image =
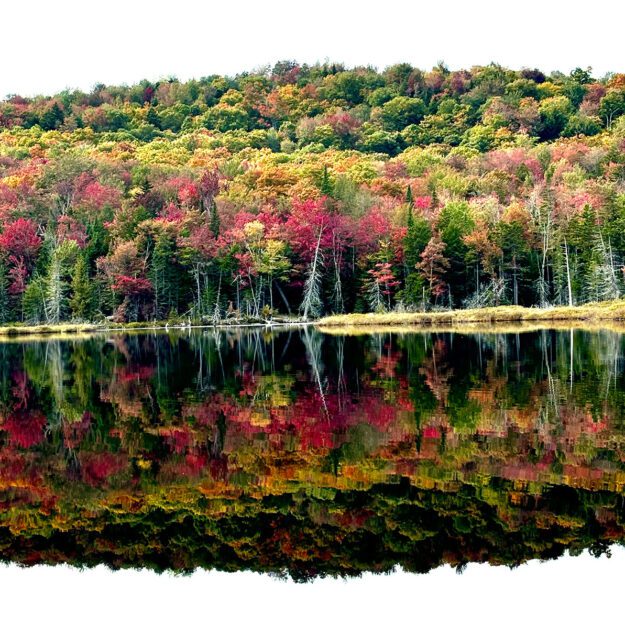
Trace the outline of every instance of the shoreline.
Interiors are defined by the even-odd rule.
[[[137,332],[178,330],[260,328],[268,329],[308,327],[313,326],[326,333],[356,332],[361,333],[380,331],[404,332],[442,329],[468,332],[475,331],[511,331],[537,329],[590,329],[625,330],[625,300],[569,307],[531,308],[512,306],[432,312],[351,313],[342,315],[333,315],[310,321],[280,318],[265,321],[255,320],[226,321],[215,324],[172,323],[161,321],[120,324],[94,323],[67,323],[55,325],[14,325],[0,326],[0,339],[18,339],[54,336],[68,338],[72,336],[118,332]]]
[[[137,332],[181,330],[202,330],[216,329],[220,330],[246,328],[263,328],[267,329],[310,326],[314,325],[314,321],[281,320],[283,319],[265,321],[253,321],[225,322],[214,324],[193,324],[161,322],[135,322],[124,324],[73,323],[32,325],[14,325],[0,326],[0,341],[7,339],[17,339],[49,337],[57,337],[70,338],[74,336],[83,336],[92,334],[120,332],[125,333]]]
[[[506,306],[477,309],[464,309],[435,312],[425,312],[355,313],[325,317],[317,321],[316,325],[323,329],[382,327],[417,328],[461,328],[471,326],[479,326],[484,327],[515,324],[520,326],[526,324],[552,324],[560,326],[568,324],[579,327],[580,323],[596,326],[612,324],[622,322],[625,329],[625,299],[607,302],[570,307],[566,306],[547,308],[529,308],[518,306]]]

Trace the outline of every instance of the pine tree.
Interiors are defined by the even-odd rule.
[[[39,121],[40,125],[43,130],[56,130],[63,122],[65,117],[63,111],[56,102],[44,112]]]
[[[414,203],[412,189],[410,185],[408,185],[407,188],[406,192],[405,201],[408,206],[409,212],[408,211],[409,219],[412,216]]]
[[[75,264],[80,251],[77,243],[73,240],[67,239],[58,244],[55,239],[50,239],[51,243],[50,257],[45,278],[45,313],[48,323],[58,323],[66,318],[68,310],[68,300],[67,295],[70,287],[69,280],[71,273],[71,269]]]
[[[431,228],[426,218],[421,217],[413,217],[407,231],[404,241],[404,246],[406,263],[410,271],[414,270],[416,265],[421,259],[421,254],[426,247],[432,235]]]
[[[45,301],[46,295],[46,279],[42,276],[38,276],[30,281],[24,292],[22,300],[22,317],[23,321],[33,324],[38,324],[46,319]]]
[[[617,299],[621,296],[621,288],[614,262],[613,254],[609,240],[607,243],[599,229],[594,233],[592,270],[589,280],[589,286],[593,291],[593,301],[601,301]]]
[[[507,283],[511,291],[511,302],[515,305],[519,305],[526,285],[526,276],[532,270],[531,263],[531,251],[525,235],[525,229],[522,220],[522,214],[518,214],[517,218],[512,212],[508,218],[504,218],[498,225],[496,235],[496,240],[503,253],[503,268],[507,278]]]
[[[414,202],[411,185],[407,185],[405,200],[407,207],[407,231],[404,241],[404,278],[405,288],[399,295],[403,303],[413,307],[423,299],[423,291],[424,283],[423,279],[416,269],[416,265],[420,262],[422,253],[431,237],[431,229],[427,220],[421,216],[414,218]]]
[[[214,198],[211,203],[210,210],[210,229],[213,234],[216,238],[220,235],[220,219],[216,203]]]
[[[10,302],[8,292],[8,283],[6,269],[4,263],[0,263],[0,323],[5,323],[9,321],[10,317]]]
[[[372,278],[367,286],[367,299],[371,312],[378,313],[386,312],[387,310],[380,283],[376,280]]]
[[[408,220],[408,227],[404,242],[405,278],[405,287],[401,295],[402,301],[408,305],[415,305],[422,301],[423,295],[424,280],[417,270],[416,266],[421,260],[421,255],[425,249],[432,235],[431,228],[427,220],[423,216],[414,217],[411,203],[409,205]]]
[[[445,243],[445,255],[449,262],[449,269],[446,276],[446,280],[448,288],[448,294],[453,294],[454,299],[461,301],[469,295],[473,283],[472,276],[469,272],[466,261],[468,247],[465,241],[465,237],[472,232],[475,227],[475,223],[467,203],[463,201],[449,201],[440,211],[437,224],[442,242]]]
[[[333,185],[329,175],[328,168],[325,164],[322,174],[320,185],[319,187],[321,194],[327,197],[332,197],[333,191]]]
[[[157,238],[151,258],[150,277],[154,288],[155,308],[155,314],[157,318],[164,318],[177,309],[178,291],[178,281],[177,269],[175,265],[175,242],[166,233],[162,233]]]
[[[569,246],[576,248],[572,250],[575,260],[574,284],[578,303],[596,301],[597,297],[594,281],[594,271],[596,263],[596,246],[592,244],[595,240],[595,235],[597,231],[597,217],[595,211],[590,205],[586,204],[582,212],[571,225],[570,230]]]
[[[72,294],[70,300],[70,308],[74,319],[87,320],[91,318],[93,307],[93,294],[87,264],[83,254],[81,254],[78,258],[72,273],[72,280],[71,284]]]

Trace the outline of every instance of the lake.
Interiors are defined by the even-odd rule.
[[[41,340],[0,343],[0,549],[3,562],[23,565],[56,564],[187,573],[195,571],[263,573],[297,582],[397,571],[388,579],[450,566],[461,572],[472,563],[513,566],[581,554],[600,556],[625,540],[625,412],[624,337],[619,333],[550,330],[471,334],[440,332],[384,333],[350,336],[307,329],[268,331],[251,329],[135,334],[104,334],[68,340]]]

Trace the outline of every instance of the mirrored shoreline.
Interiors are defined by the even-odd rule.
[[[461,569],[473,561],[509,566],[588,550],[598,556],[625,539],[625,421],[624,336],[612,332],[552,331],[501,334],[385,333],[358,336],[326,335],[309,328],[268,333],[258,330],[96,336],[83,340],[0,343],[0,559],[25,565],[62,563],[189,572],[197,569],[264,572],[299,580],[401,569],[422,574],[445,563]]]

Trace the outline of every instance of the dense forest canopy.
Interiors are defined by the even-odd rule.
[[[24,321],[29,323],[112,318],[121,321],[186,318],[196,320],[270,316],[278,312],[308,318],[334,312],[516,304],[545,306],[613,299],[625,292],[625,73],[594,79],[589,69],[547,75],[536,69],[510,70],[495,64],[452,72],[442,64],[427,72],[403,63],[379,71],[366,67],[349,69],[337,64],[308,66],[285,60],[266,70],[231,77],[213,76],[181,83],[176,78],[121,87],[98,85],[89,93],[66,91],[51,97],[24,98],[13,94],[0,103],[0,322]]]

